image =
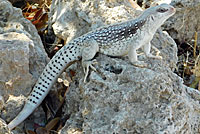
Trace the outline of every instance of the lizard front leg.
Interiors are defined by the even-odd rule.
[[[150,41],[149,43],[144,45],[143,48],[144,52],[147,58],[148,57],[149,58],[162,59],[162,57],[160,56],[155,56],[150,53],[151,45]]]
[[[92,66],[98,62],[95,60],[91,60],[99,50],[99,47],[96,41],[94,40],[90,40],[88,41],[87,41],[83,44],[86,44],[83,46],[85,46],[82,50],[82,65],[84,73],[85,73],[84,82],[85,84],[86,80],[87,76],[88,76],[89,68],[94,69],[92,70],[96,71],[95,67]]]
[[[135,66],[141,67],[145,67],[148,65],[142,61],[138,61],[137,56],[137,52],[136,51],[137,49],[131,46],[130,51],[129,49],[128,55],[130,62]]]

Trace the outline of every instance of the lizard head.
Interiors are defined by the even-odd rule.
[[[141,18],[146,18],[149,22],[149,26],[151,26],[151,27],[156,29],[160,27],[168,18],[175,14],[176,10],[174,7],[168,4],[162,4],[154,7],[148,8],[150,9],[145,10],[142,16],[144,16]]]

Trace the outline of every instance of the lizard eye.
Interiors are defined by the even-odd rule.
[[[157,12],[163,13],[167,11],[168,11],[168,9],[160,8],[156,10],[158,11]]]

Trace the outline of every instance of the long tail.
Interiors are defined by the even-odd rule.
[[[8,128],[11,130],[26,119],[41,103],[48,93],[50,89],[57,79],[58,77],[63,71],[66,67],[70,65],[70,63],[75,61],[78,60],[79,60],[80,54],[80,50],[77,44],[71,43],[69,43],[69,44],[65,46],[55,54],[55,55],[47,65],[44,70],[42,74],[41,74],[32,91],[27,100],[25,105],[23,109],[17,116],[17,117],[8,124]]]

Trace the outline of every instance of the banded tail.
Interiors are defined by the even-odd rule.
[[[73,61],[79,60],[79,58],[81,55],[79,46],[76,45],[78,44],[70,43],[69,43],[58,51],[50,61],[45,68],[43,72],[40,76],[33,89],[27,100],[25,105],[23,109],[17,116],[17,117],[8,124],[8,128],[11,130],[14,128],[26,119],[41,103],[48,93],[50,89],[56,81],[58,77],[64,70],[67,66],[72,65],[69,63],[75,62]]]

